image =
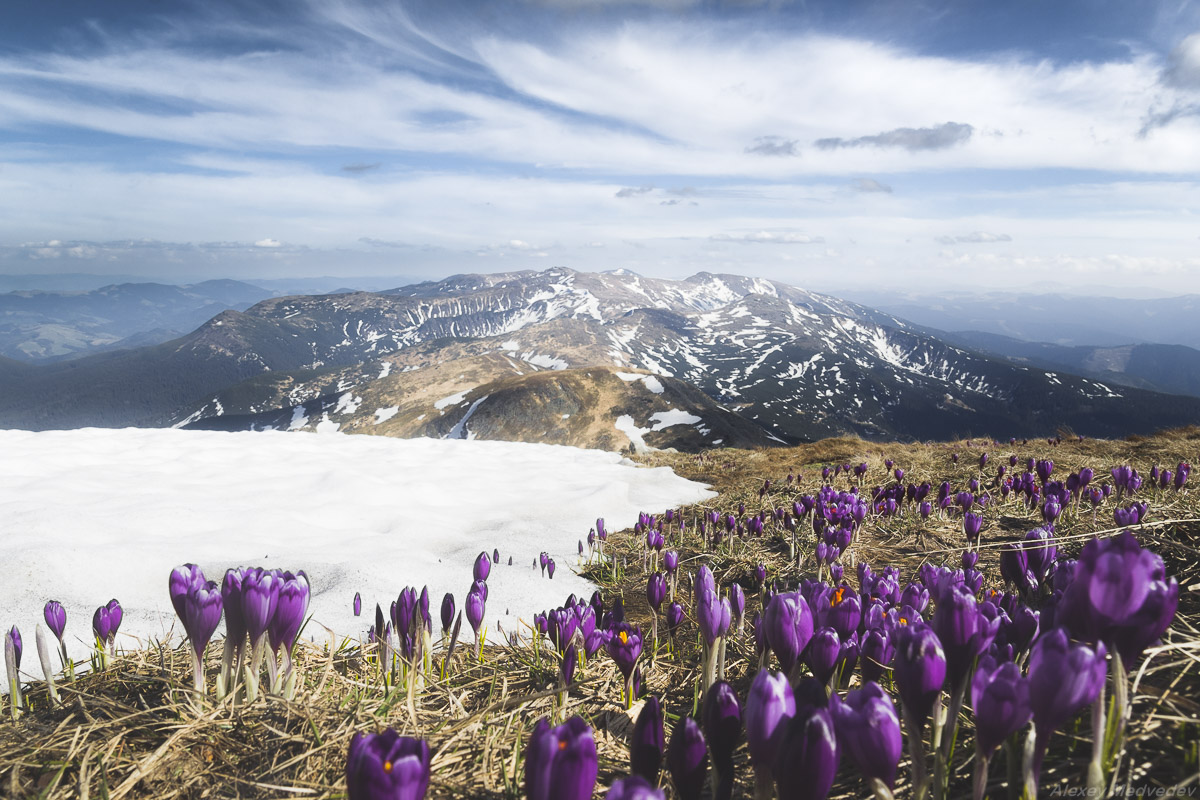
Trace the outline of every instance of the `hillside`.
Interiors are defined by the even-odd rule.
[[[320,414],[333,410],[347,391],[358,397],[396,371],[409,374],[414,391],[470,392],[513,372],[598,366],[642,370],[684,381],[782,441],[805,441],[845,432],[871,438],[927,439],[956,435],[1031,436],[1065,427],[1094,437],[1141,433],[1200,420],[1200,400],[1121,387],[1058,370],[1032,369],[957,347],[881,312],[774,282],[702,273],[682,281],[649,279],[629,273],[579,273],[557,267],[547,271],[461,276],[386,292],[271,298],[243,312],[226,311],[186,336],[167,344],[47,366],[17,380],[0,378],[0,426],[52,427],[195,424],[213,415],[310,414],[296,406],[323,397]],[[534,440],[545,427],[522,434]]]

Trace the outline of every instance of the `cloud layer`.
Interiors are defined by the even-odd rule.
[[[226,10],[124,30],[88,29],[86,46],[33,48],[0,55],[0,271],[36,258],[25,242],[90,242],[76,254],[48,246],[43,258],[123,264],[139,249],[96,242],[166,242],[161,269],[325,270],[340,259],[381,270],[461,271],[530,262],[679,274],[701,267],[806,278],[851,269],[890,280],[904,263],[923,270],[984,250],[1037,263],[1061,258],[1076,264],[1192,264],[1200,152],[1200,32],[1163,42],[1150,38],[1113,56],[1062,59],[1005,48],[946,49],[799,24],[767,3],[726,19],[699,12],[658,14],[690,3],[529,2],[475,17],[454,6],[384,6],[332,0],[306,5],[270,26]],[[203,242],[240,242],[221,251]],[[741,247],[767,243],[821,247]]]

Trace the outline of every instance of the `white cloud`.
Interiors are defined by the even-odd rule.
[[[265,248],[276,248],[281,247],[282,243],[277,240],[269,238],[259,240],[254,243],[256,247]]]

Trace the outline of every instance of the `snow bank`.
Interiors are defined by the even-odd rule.
[[[87,658],[93,609],[116,596],[126,609],[119,644],[183,633],[167,596],[167,578],[173,566],[194,561],[214,580],[234,565],[305,569],[313,583],[312,622],[304,635],[323,641],[325,626],[340,635],[355,636],[369,626],[376,601],[386,610],[403,587],[428,585],[435,622],[443,593],[453,592],[461,609],[477,553],[499,548],[502,560],[492,568],[486,622],[490,632],[515,630],[535,612],[561,603],[569,593],[589,594],[594,587],[574,573],[578,542],[600,516],[612,531],[633,525],[639,511],[655,512],[712,497],[712,492],[663,468],[636,468],[617,454],[549,445],[485,441],[414,439],[273,432],[241,433],[133,429],[40,432],[0,431],[0,561],[6,568],[0,587],[0,629],[16,624],[29,644],[46,599],[59,599],[67,609],[67,642],[74,658]],[[559,563],[555,578],[549,581],[531,564],[543,549]],[[363,618],[353,618],[351,604],[356,590],[363,596]],[[25,671],[41,672],[27,654]]]

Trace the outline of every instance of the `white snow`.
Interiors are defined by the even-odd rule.
[[[614,530],[634,525],[639,511],[654,512],[712,498],[714,493],[663,468],[637,468],[615,453],[548,445],[502,442],[236,432],[232,433],[150,429],[0,432],[0,519],[4,520],[0,559],[6,568],[0,591],[5,627],[17,625],[29,645],[46,600],[61,600],[67,611],[66,639],[73,659],[86,661],[90,647],[93,610],[115,596],[125,609],[117,644],[126,647],[171,633],[173,643],[183,636],[166,592],[171,568],[192,561],[218,582],[229,566],[305,569],[313,585],[312,620],[304,635],[325,641],[324,627],[353,638],[367,629],[376,601],[386,608],[405,585],[428,585],[434,610],[445,592],[454,592],[460,609],[476,554],[499,547],[502,560],[492,568],[486,620],[490,633],[523,629],[518,620],[563,602],[570,593],[586,597],[595,588],[574,573],[577,543],[599,516]],[[555,579],[546,579],[529,564],[544,549],[560,564]],[[356,591],[363,593],[363,617],[354,619],[350,604]],[[25,672],[40,677],[40,666],[26,654]]]
[[[688,425],[702,421],[700,417],[678,409],[672,408],[667,411],[656,412],[649,417],[654,423],[651,430],[655,431],[659,431],[675,425]]]
[[[656,394],[662,394],[664,391],[663,383],[655,376],[636,373],[616,372],[616,376],[626,382],[642,381],[646,389]]]
[[[323,413],[321,421],[317,423],[314,427],[315,432],[319,434],[327,434],[338,433],[340,428],[340,424],[331,420],[328,413]]]
[[[298,405],[293,410],[293,415],[289,425],[289,430],[296,430],[302,428],[308,424],[308,418],[305,412],[303,405]]]
[[[478,408],[489,396],[489,394],[479,398],[472,403],[465,414],[444,438],[449,439],[473,439],[474,435],[465,427],[468,421]]]
[[[397,414],[399,409],[397,405],[390,407],[377,409],[374,413],[376,418],[374,424],[378,425],[389,420]]]
[[[470,390],[468,389],[452,395],[444,397],[434,402],[435,409],[442,411],[448,407],[458,405],[463,401]]]
[[[614,423],[614,427],[619,431],[625,434],[630,440],[636,452],[646,452],[650,449],[643,439],[644,435],[650,429],[639,428],[631,415],[620,415]]]
[[[362,401],[362,397],[355,397],[352,392],[346,392],[339,397],[337,404],[333,413],[338,414],[352,414],[356,413]]]
[[[389,361],[382,362],[381,370],[377,378],[378,379],[382,379],[388,377],[390,373],[393,366],[393,363]]]

